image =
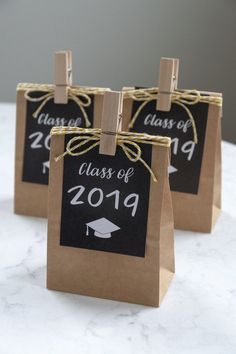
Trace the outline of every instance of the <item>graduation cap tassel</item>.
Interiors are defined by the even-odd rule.
[[[89,236],[89,228],[90,227],[86,226],[86,236]]]

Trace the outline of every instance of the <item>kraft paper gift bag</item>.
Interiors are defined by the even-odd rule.
[[[222,105],[222,95],[218,93],[202,92],[195,90],[174,90],[171,95],[171,110],[166,112],[157,110],[156,105],[160,92],[158,88],[149,88],[141,89],[127,88],[124,92],[123,129],[128,131],[168,136],[172,139],[171,150],[171,164],[169,168],[169,175],[173,206],[175,228],[203,232],[211,232],[220,212],[221,206],[221,127]]]
[[[68,103],[64,104],[54,103],[55,89],[55,85],[35,84],[19,84],[17,87],[17,112],[16,135],[15,172],[15,201],[14,205],[15,213],[26,215],[43,217],[47,217],[47,202],[50,140],[50,131],[53,126],[72,126],[87,127],[91,126],[95,127],[99,127],[104,93],[107,89],[90,87],[72,86],[68,87]]]
[[[169,162],[169,154],[170,138],[123,132],[117,134],[115,156],[99,154],[99,147],[101,136],[101,129],[63,128],[52,128],[51,138],[48,221],[47,287],[50,289],[109,299],[154,306],[159,306],[165,294],[174,273],[173,222],[172,205],[167,171]]]

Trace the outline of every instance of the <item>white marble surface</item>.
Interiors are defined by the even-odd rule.
[[[118,354],[122,353],[149,354],[236,354],[236,203],[236,146],[223,142],[223,212],[212,235],[175,231],[176,251],[176,274],[162,306],[158,309],[50,291],[45,288],[46,238],[46,220],[13,215],[13,190],[15,109],[14,105],[0,104],[0,164],[1,168],[0,179],[0,354]]]

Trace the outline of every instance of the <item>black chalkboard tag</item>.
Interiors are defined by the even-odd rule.
[[[150,182],[150,172],[139,162],[133,163],[126,156],[120,146],[117,146],[115,156],[104,155],[99,153],[99,146],[83,155],[76,157],[68,155],[64,157],[61,217],[60,245],[65,246],[103,251],[141,257],[145,257],[145,249],[147,228]],[[142,157],[151,167],[151,161],[152,145],[139,144],[142,150]],[[65,146],[73,136],[68,134],[65,138]]]
[[[172,102],[170,111],[166,112],[156,110],[156,100],[150,100],[140,112],[133,126],[130,131],[142,133],[147,133],[153,135],[161,135],[170,137],[172,140],[172,147],[171,164],[169,170],[169,177],[171,190],[186,193],[197,194],[198,190],[201,168],[204,146],[209,104],[200,102],[196,104],[187,106],[194,118],[198,137],[198,142],[196,145],[193,140],[193,132],[192,125],[186,110],[177,104]],[[133,101],[132,112],[132,118],[142,102],[138,101]]]
[[[82,112],[79,106],[72,100],[68,100],[68,104],[55,104],[53,99],[50,99],[42,109],[37,118],[33,118],[33,114],[37,109],[40,103],[36,102],[27,101],[26,110],[26,117],[25,140],[24,151],[23,174],[22,179],[24,182],[28,182],[46,185],[48,184],[49,161],[50,139],[50,131],[53,126],[64,126],[85,127],[85,120]],[[94,99],[94,95],[89,95],[91,103],[88,107],[84,107],[91,125],[93,125]],[[31,97],[40,97],[46,93],[38,90],[34,92],[31,92]]]

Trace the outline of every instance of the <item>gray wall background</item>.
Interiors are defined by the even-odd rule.
[[[18,82],[27,82],[50,83],[53,79],[52,60],[54,51],[62,49],[73,49],[73,83],[84,85],[99,85],[119,89],[123,86],[142,85],[155,86],[157,82],[159,60],[161,56],[180,57],[179,88],[192,88],[224,92],[223,138],[236,143],[236,97],[235,93],[236,75],[236,0],[87,0],[0,0],[0,101],[15,102],[15,87]]]

